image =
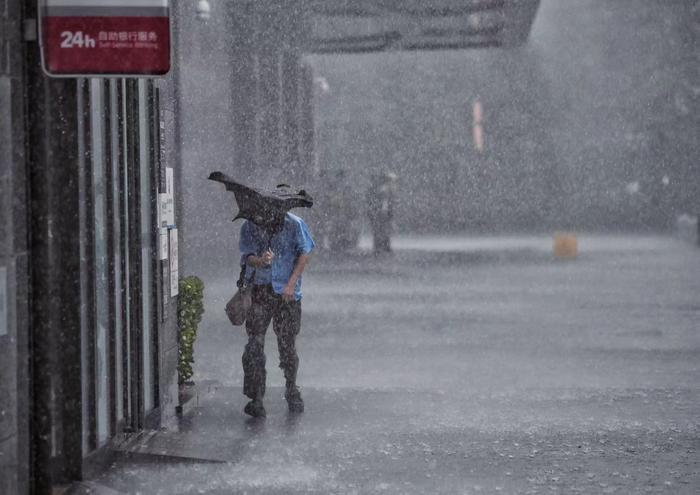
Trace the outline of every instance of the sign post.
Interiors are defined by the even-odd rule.
[[[113,75],[136,76],[161,76],[168,73],[171,65],[169,0],[44,0],[41,5],[41,50],[44,69],[49,76],[104,76]]]

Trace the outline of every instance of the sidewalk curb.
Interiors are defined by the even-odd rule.
[[[65,495],[126,495],[125,493],[91,481],[81,481],[72,484],[64,494]]]

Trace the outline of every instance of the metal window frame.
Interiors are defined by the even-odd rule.
[[[160,263],[158,253],[159,249],[158,224],[158,193],[161,172],[160,155],[160,133],[159,129],[160,101],[159,93],[153,80],[146,80],[147,122],[149,133],[149,148],[148,153],[150,161],[149,165],[150,177],[150,210],[151,244],[150,248],[151,278],[152,304],[151,319],[152,363],[151,369],[153,385],[153,409],[148,413],[146,423],[147,427],[156,428],[160,422],[160,348],[159,341],[161,316],[160,307],[161,294],[160,289],[161,281]]]
[[[115,238],[114,198],[115,198],[113,169],[115,160],[119,161],[119,150],[114,147],[113,111],[118,107],[113,106],[111,84],[110,79],[103,79],[104,103],[104,133],[105,141],[104,145],[105,167],[105,208],[106,222],[107,268],[108,278],[107,282],[108,314],[109,321],[107,338],[108,346],[108,367],[109,372],[108,381],[109,408],[108,413],[109,437],[113,437],[117,432],[116,411],[117,407],[116,396],[116,300],[115,255],[116,251]]]
[[[110,120],[111,128],[110,136],[112,144],[112,184],[110,189],[113,193],[111,218],[113,223],[110,233],[112,237],[112,247],[113,251],[110,257],[112,268],[113,282],[111,286],[114,293],[110,298],[114,305],[114,318],[119,312],[121,325],[118,330],[115,325],[113,336],[114,350],[113,362],[114,376],[113,395],[114,393],[113,433],[118,434],[123,432],[127,417],[125,413],[127,384],[125,380],[127,376],[125,337],[128,323],[127,313],[128,303],[125,272],[127,260],[125,256],[125,239],[126,219],[124,213],[126,191],[124,187],[124,132],[123,83],[121,79],[111,79],[110,84],[110,94],[114,97],[110,102],[113,113]],[[121,369],[121,419],[117,416],[118,403],[117,398],[119,390],[116,370]],[[117,271],[116,258],[117,246],[119,246],[119,280],[117,280]],[[121,361],[117,361],[117,344],[121,350]],[[116,303],[117,289],[120,297],[121,304],[118,308]],[[117,342],[117,335],[121,335],[121,342]]]
[[[92,148],[90,84],[90,80],[82,77],[78,82],[78,87],[83,103],[83,113],[80,117],[83,121],[83,130],[84,150],[81,174],[84,186],[84,194],[81,199],[85,209],[85,215],[83,219],[84,266],[88,268],[88,272],[84,278],[86,289],[85,294],[86,300],[82,302],[87,311],[84,315],[86,328],[86,341],[81,348],[86,352],[88,384],[86,389],[88,395],[84,398],[88,404],[87,408],[88,416],[83,421],[87,421],[88,439],[88,450],[83,455],[88,455],[97,449],[97,416],[96,379],[96,358],[95,347],[96,333],[95,329],[96,315],[96,286],[94,277],[89,274],[94,272],[95,261],[94,218],[94,210],[92,170]]]
[[[136,193],[140,188],[139,170],[140,164],[139,150],[140,142],[138,127],[138,80],[128,78],[125,82],[125,100],[126,112],[125,116],[126,130],[126,164],[127,186],[129,190],[127,204],[128,224],[127,222],[129,259],[128,272],[129,280],[128,297],[131,302],[129,309],[130,326],[129,331],[129,395],[130,401],[128,426],[130,431],[136,431],[142,429],[144,425],[144,407],[141,390],[143,389],[143,378],[140,372],[143,367],[142,357],[143,353],[141,330],[143,318],[141,304],[135,302],[141,301],[142,276],[141,271],[141,247],[139,243],[132,241],[141,239],[140,231],[141,225],[140,214],[140,195]]]
[[[101,95],[100,108],[97,109],[102,126],[99,146],[101,146],[103,183],[105,188],[103,200],[104,204],[103,218],[99,221],[105,221],[105,248],[107,279],[105,284],[108,322],[105,329],[106,358],[103,371],[107,373],[107,433],[105,441],[101,444],[99,438],[99,400],[97,391],[98,382],[101,378],[97,373],[98,345],[97,331],[99,323],[97,302],[98,298],[97,269],[97,258],[95,254],[96,242],[96,209],[97,204],[94,198],[96,193],[95,184],[91,184],[90,231],[92,243],[91,250],[92,313],[90,321],[92,325],[91,347],[93,354],[93,361],[91,368],[93,375],[92,383],[94,398],[94,407],[93,411],[95,444],[93,449],[97,450],[109,443],[109,439],[114,435],[111,419],[111,411],[113,402],[111,390],[111,382],[113,378],[113,369],[111,365],[111,354],[113,350],[110,344],[113,324],[113,313],[110,265],[111,256],[110,235],[111,194],[110,190],[111,182],[108,172],[111,165],[111,136],[108,140],[109,132],[109,96],[107,80],[90,78],[87,83],[88,89],[94,80]],[[91,177],[94,172],[94,163],[90,162]],[[89,142],[92,146],[92,138]]]
[[[131,359],[130,355],[131,349],[130,337],[131,327],[131,302],[129,289],[131,284],[130,271],[130,260],[129,205],[128,201],[129,189],[128,161],[129,157],[128,137],[127,83],[126,79],[119,79],[120,130],[120,139],[121,157],[119,165],[119,196],[121,227],[120,237],[121,251],[121,260],[122,320],[122,389],[123,398],[122,403],[123,431],[132,430],[130,422],[132,417],[131,408]]]

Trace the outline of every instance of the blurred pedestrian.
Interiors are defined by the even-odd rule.
[[[245,406],[244,412],[254,417],[264,417],[266,413],[263,405],[266,383],[266,359],[264,351],[265,334],[271,321],[276,335],[280,362],[285,378],[285,396],[290,412],[299,413],[304,411],[304,404],[296,380],[299,361],[295,345],[301,322],[302,274],[315,244],[305,223],[301,218],[287,212],[280,220],[280,228],[273,232],[262,228],[248,219],[242,226],[240,237],[241,266],[247,265],[253,279],[252,305],[246,319],[246,330],[248,341],[242,359],[244,374],[244,394],[252,400]]]
[[[391,172],[385,172],[374,177],[369,189],[367,199],[367,212],[372,230],[374,249],[375,253],[384,253],[391,252],[391,235],[393,227],[394,204],[396,175]]]

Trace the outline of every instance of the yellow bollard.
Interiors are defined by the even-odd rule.
[[[553,240],[553,252],[555,257],[563,259],[572,259],[576,258],[578,249],[577,246],[577,238],[575,234],[565,233],[555,233]]]

